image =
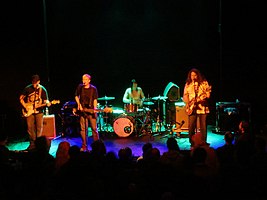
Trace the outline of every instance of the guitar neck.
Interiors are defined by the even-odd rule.
[[[42,104],[38,105],[39,104],[35,105],[35,108],[40,108],[46,106],[46,103]]]
[[[38,104],[31,103],[27,103],[28,106],[33,106],[35,110],[36,109],[42,107],[44,107],[48,105],[46,103]],[[54,100],[50,102],[51,104],[51,105],[60,103],[60,101],[58,100]]]
[[[97,112],[112,112],[112,109],[111,108],[97,109],[87,108],[83,108],[83,110],[84,112],[93,113],[96,111]]]
[[[103,109],[97,109],[87,108],[83,108],[83,111],[86,112],[90,113],[94,113],[94,111],[99,112],[103,111]]]

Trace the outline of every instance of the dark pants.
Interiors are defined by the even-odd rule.
[[[188,127],[189,135],[189,141],[191,144],[192,147],[193,145],[192,138],[193,136],[199,129],[201,136],[203,142],[207,142],[207,126],[206,122],[207,114],[193,114],[189,116],[189,123]],[[199,118],[199,127],[197,127],[197,121]]]
[[[41,136],[42,135],[43,125],[43,113],[39,113],[37,114],[33,114],[29,116],[26,118],[27,126],[27,130],[29,137],[30,143],[30,147],[34,146],[34,142],[36,139],[36,138]]]
[[[87,144],[88,128],[90,124],[90,126],[92,130],[92,133],[93,141],[95,141],[99,139],[99,136],[97,128],[97,119],[93,115],[89,115],[87,116],[81,116],[80,119],[80,133],[82,140],[82,146],[87,146]]]

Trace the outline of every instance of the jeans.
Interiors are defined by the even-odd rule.
[[[26,118],[27,126],[27,131],[29,135],[30,145],[31,146],[33,146],[36,139],[36,138],[41,136],[42,135],[43,125],[43,113],[39,113],[37,114],[33,114],[29,116]]]
[[[93,141],[95,141],[99,139],[99,136],[97,128],[97,119],[93,115],[90,115],[86,116],[80,116],[80,133],[82,140],[82,146],[87,146],[87,142],[88,130],[89,123],[92,130],[92,133]]]
[[[191,143],[191,147],[193,144],[192,137],[197,131],[199,129],[203,143],[207,141],[207,126],[206,122],[207,114],[193,114],[189,116],[189,122],[188,126],[189,130],[189,142]],[[197,127],[197,120],[199,117],[199,127]]]

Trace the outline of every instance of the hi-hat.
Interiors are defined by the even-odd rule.
[[[162,96],[158,95],[160,96],[152,97],[152,100],[165,100],[169,98],[167,97]]]
[[[110,100],[114,100],[116,98],[114,97],[109,97],[105,96],[105,97],[98,98],[98,100],[103,100],[107,101]]]

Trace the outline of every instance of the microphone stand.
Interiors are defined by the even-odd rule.
[[[193,81],[194,86],[195,98],[195,105],[197,102],[198,94],[198,90],[199,84],[197,80],[197,82]],[[195,121],[196,125],[196,130],[195,131],[197,134],[198,130],[199,127],[198,126],[197,127],[199,118],[196,112],[196,122]],[[195,112],[197,111],[193,111]]]

